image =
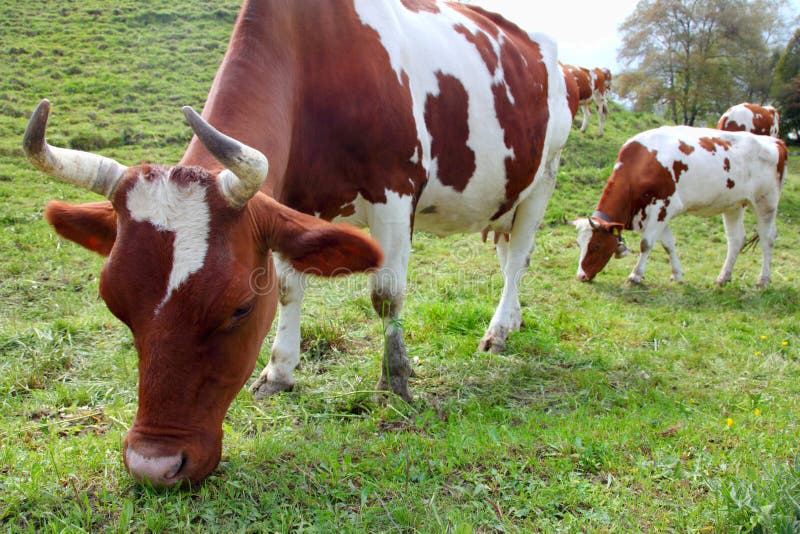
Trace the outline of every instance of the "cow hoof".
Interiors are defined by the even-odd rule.
[[[730,278],[724,278],[720,277],[715,281],[715,285],[722,287],[727,284],[730,280]]]
[[[410,403],[413,399],[413,396],[408,386],[408,382],[407,378],[399,377],[394,377],[390,379],[391,385],[391,391],[400,397],[405,401]],[[383,376],[375,388],[379,391],[390,391],[389,385]]]
[[[626,284],[630,286],[639,285],[642,283],[643,278],[633,276],[629,276],[627,279]]]
[[[480,341],[478,347],[478,351],[483,352],[488,352],[492,354],[501,354],[506,345],[505,340],[495,335],[487,333]]]
[[[248,388],[254,395],[255,399],[260,400],[281,392],[289,391],[293,391],[294,384],[267,380],[265,377],[260,377]]]
[[[755,287],[758,289],[765,289],[767,288],[770,281],[770,279],[759,278],[757,282]]]

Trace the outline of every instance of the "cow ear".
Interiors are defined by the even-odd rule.
[[[110,202],[99,202],[73,205],[58,201],[51,201],[46,205],[44,213],[45,218],[56,231],[61,236],[103,256],[108,256],[115,242],[117,226],[117,219],[116,214]]]
[[[382,252],[376,241],[357,228],[343,224],[334,224],[294,210],[283,205],[271,198],[259,193],[248,203],[259,237],[263,245],[272,250],[280,253],[298,271],[321,276],[335,276],[372,270],[380,266],[382,262]]]

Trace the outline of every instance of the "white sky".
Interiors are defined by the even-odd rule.
[[[590,68],[599,67],[607,67],[615,74],[622,70],[617,61],[617,52],[622,43],[617,31],[618,27],[634,10],[638,0],[547,0],[543,1],[531,0],[472,0],[471,3],[501,14],[527,31],[545,32],[557,41],[559,49],[559,58],[563,63]],[[800,0],[791,0],[788,4],[800,14]]]
[[[472,4],[501,14],[527,31],[536,31],[546,33],[558,42],[560,62],[589,68],[600,67],[607,67],[614,73],[620,72],[621,67],[617,62],[617,51],[621,44],[617,31],[619,24],[633,12],[638,0],[560,0],[541,2],[530,0],[472,0]]]

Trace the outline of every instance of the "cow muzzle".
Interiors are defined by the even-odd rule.
[[[191,440],[186,443],[173,443],[172,440],[162,441],[156,437],[144,436],[131,429],[122,447],[124,462],[130,474],[137,482],[159,488],[170,487],[182,484],[198,484],[212,472],[219,462],[221,454],[221,439],[208,443],[204,440]]]
[[[171,487],[185,479],[180,474],[186,464],[186,457],[182,454],[167,456],[147,456],[130,447],[125,450],[125,463],[132,477],[138,482],[151,484],[155,487]]]

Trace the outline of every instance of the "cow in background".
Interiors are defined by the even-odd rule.
[[[44,102],[32,118],[24,143],[30,161],[45,173],[104,195],[110,201],[79,206],[51,204],[45,216],[62,236],[109,257],[101,275],[100,292],[112,312],[131,328],[139,357],[139,409],[123,448],[126,465],[135,478],[163,486],[204,479],[219,462],[224,413],[252,370],[278,301],[279,318],[269,363],[252,387],[257,397],[291,389],[300,356],[300,312],[308,273],[330,275],[370,269],[372,306],[385,323],[385,348],[378,387],[411,399],[408,381],[411,371],[400,322],[413,229],[440,234],[489,231],[509,235],[496,245],[504,282],[502,298],[478,348],[497,353],[523,320],[517,291],[555,183],[560,155],[570,130],[571,118],[555,43],[543,34],[530,36],[506,19],[473,6],[430,0],[330,0],[326,2],[246,0],[241,8],[228,48],[200,116],[189,109],[184,110],[195,134],[178,166],[125,166],[102,156],[47,146],[43,134],[49,108]],[[325,220],[368,226],[377,244],[354,230]]]
[[[599,68],[589,69],[560,63],[568,88],[574,84],[577,93],[570,92],[570,109],[574,118],[579,106],[583,111],[583,120],[580,129],[581,133],[586,131],[591,114],[592,103],[596,106],[599,124],[598,136],[602,136],[604,132],[604,121],[609,112],[607,100],[607,94],[610,90],[611,78],[611,72],[606,68]],[[573,94],[577,94],[577,103],[575,99]]]
[[[728,131],[745,131],[760,135],[769,135],[778,139],[780,130],[780,116],[778,111],[772,106],[761,106],[749,103],[741,103],[730,108],[722,115],[716,126],[717,129]]]
[[[755,212],[763,257],[762,268],[756,285],[762,288],[769,284],[771,257],[776,235],[776,218],[787,156],[786,146],[782,141],[745,132],[726,132],[713,129],[682,126],[667,126],[637,134],[622,146],[615,166],[592,216],[576,221],[580,254],[577,276],[580,281],[591,281],[615,253],[619,258],[627,253],[621,234],[623,229],[642,233],[639,260],[628,278],[628,283],[640,283],[644,277],[646,260],[656,242],[661,242],[669,255],[673,281],[682,281],[683,272],[679,263],[669,222],[674,217],[686,213],[707,217],[722,213],[727,237],[727,258],[715,283],[722,285],[730,280],[733,266],[745,241],[744,207],[749,204]]]

